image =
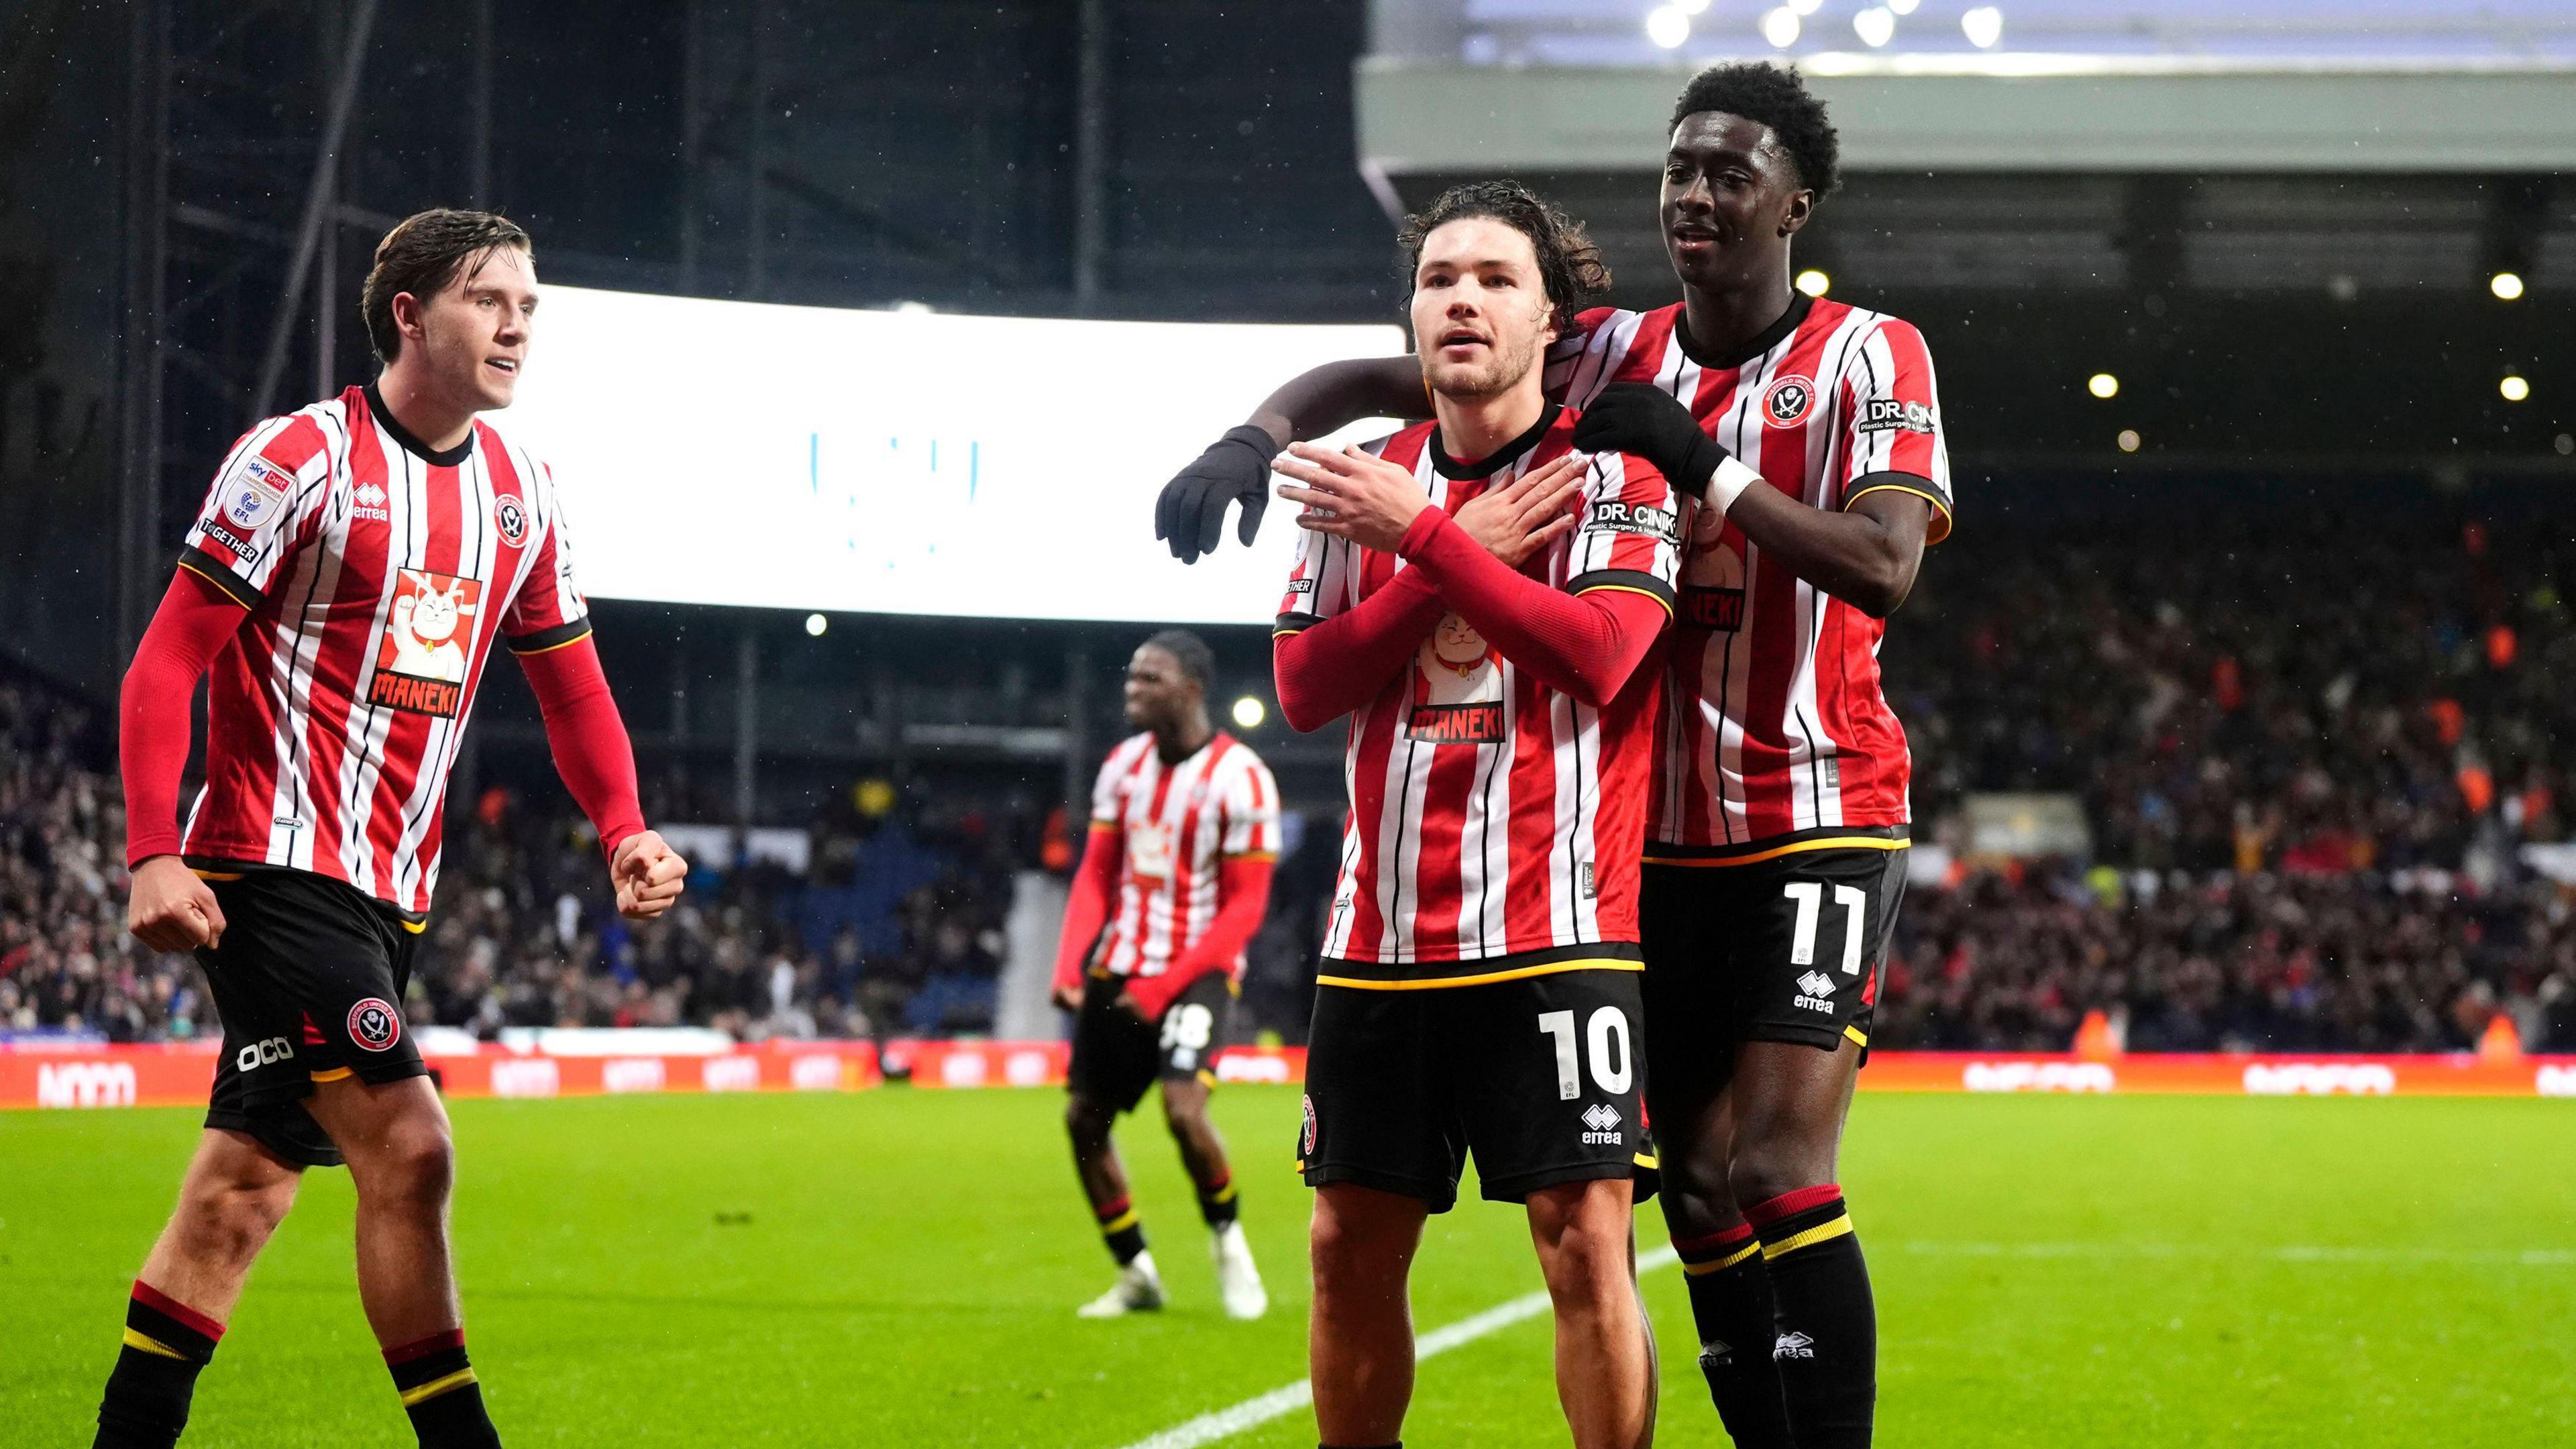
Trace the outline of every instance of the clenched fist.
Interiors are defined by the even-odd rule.
[[[179,952],[217,945],[227,922],[211,889],[175,855],[150,856],[132,871],[128,913],[128,930],[146,945],[160,951]]]
[[[647,829],[620,842],[612,857],[610,868],[619,914],[633,921],[651,920],[665,913],[681,896],[688,867],[684,859],[671,849],[657,832]]]

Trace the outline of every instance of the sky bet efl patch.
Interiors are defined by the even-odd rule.
[[[223,506],[224,517],[236,528],[245,532],[255,532],[276,515],[294,481],[293,475],[261,458],[254,457],[248,461],[227,492]]]

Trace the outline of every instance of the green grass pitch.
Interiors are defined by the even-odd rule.
[[[1054,1093],[1011,1090],[456,1103],[461,1182],[454,1215],[473,1349],[496,1418],[511,1445],[974,1445],[1113,1449],[1304,1376],[1304,1193],[1290,1172],[1295,1090],[1229,1087],[1216,1098],[1245,1189],[1248,1226],[1277,1300],[1267,1321],[1235,1325],[1218,1314],[1202,1231],[1159,1117],[1132,1118],[1121,1136],[1175,1304],[1159,1317],[1100,1324],[1072,1317],[1110,1273],[1074,1187]],[[1860,1101],[1843,1174],[1872,1263],[1882,1317],[1881,1443],[1891,1446],[2544,1445],[2576,1443],[2576,1103],[2536,1100],[1885,1097]],[[161,1219],[197,1129],[191,1112],[0,1113],[0,1445],[82,1445],[117,1340],[124,1287]],[[401,1446],[411,1440],[354,1298],[346,1175],[319,1171],[258,1271],[199,1395],[187,1446]],[[1406,1439],[1417,1447],[1561,1444],[1542,1315],[1426,1363]],[[1414,1286],[1420,1328],[1460,1319],[1538,1286],[1520,1214],[1472,1200],[1434,1226]],[[1663,1445],[1724,1445],[1699,1379],[1681,1278],[1665,1267],[1647,1285],[1664,1352]],[[1298,1412],[1228,1443],[1310,1447],[1312,1421]]]

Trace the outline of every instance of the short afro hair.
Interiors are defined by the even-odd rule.
[[[1667,139],[1687,116],[1703,112],[1722,112],[1763,124],[1771,129],[1796,166],[1800,178],[1820,202],[1839,185],[1839,140],[1823,102],[1810,92],[1798,70],[1759,61],[1715,65],[1694,76],[1676,102],[1666,133]]]
[[[1211,688],[1215,665],[1211,648],[1201,637],[1191,631],[1180,629],[1167,629],[1149,636],[1140,647],[1161,649],[1172,657],[1185,678],[1197,683],[1204,691]]]
[[[1585,303],[1609,291],[1612,284],[1610,270],[1582,224],[1517,181],[1499,180],[1461,184],[1444,191],[1419,214],[1408,216],[1398,241],[1404,256],[1403,286],[1409,294],[1428,236],[1442,225],[1467,218],[1492,218],[1522,233],[1531,243],[1559,335],[1573,332],[1577,315]]]

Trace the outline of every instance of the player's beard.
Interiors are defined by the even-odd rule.
[[[1537,362],[1540,350],[1537,332],[1508,339],[1498,337],[1490,350],[1490,361],[1480,367],[1435,367],[1429,379],[1430,388],[1441,395],[1459,401],[1479,401],[1504,394],[1519,386]]]

